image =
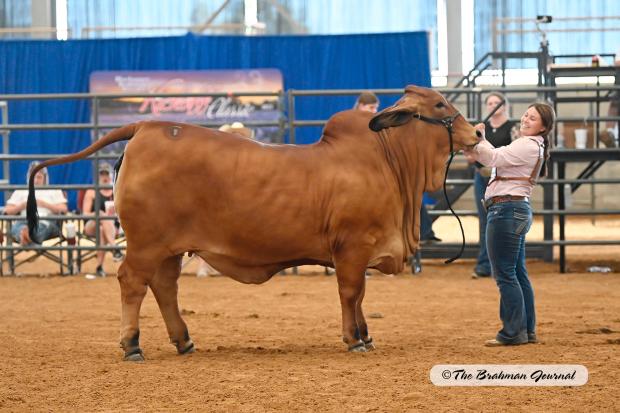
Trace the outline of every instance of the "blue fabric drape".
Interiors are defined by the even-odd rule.
[[[403,88],[408,84],[430,86],[429,52],[426,32],[384,34],[323,36],[201,36],[187,35],[182,37],[55,41],[0,41],[0,94],[27,93],[58,93],[87,92],[90,73],[97,70],[182,70],[215,69],[274,68],[282,71],[286,89],[387,88]],[[90,110],[88,101],[13,101],[9,103],[10,123],[55,123],[90,122]],[[90,131],[62,131],[12,131],[10,141],[10,153],[70,153],[86,147],[91,142]],[[296,119],[327,119],[332,113],[353,107],[355,96],[328,98],[300,98],[296,103]],[[91,166],[87,161],[50,168],[51,183],[92,183]],[[15,183],[24,183],[28,162],[12,162],[10,179]],[[297,143],[315,142],[320,136],[320,127],[297,131]],[[382,108],[394,101],[395,97],[382,99]],[[71,206],[75,206],[75,194],[71,194]]]

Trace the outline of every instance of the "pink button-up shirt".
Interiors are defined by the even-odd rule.
[[[540,136],[525,137],[517,138],[509,145],[498,148],[496,148],[486,140],[483,140],[468,154],[473,156],[479,162],[486,166],[495,168],[494,172],[491,176],[512,177],[530,177],[539,159],[542,155],[541,147],[544,139]],[[485,193],[485,200],[500,195],[509,195],[530,197],[533,186],[528,180],[495,180],[491,179]]]

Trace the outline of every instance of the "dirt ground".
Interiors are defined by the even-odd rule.
[[[424,260],[423,274],[416,276],[406,273],[391,278],[375,272],[368,280],[364,309],[378,350],[364,354],[348,354],[341,340],[340,308],[335,277],[325,276],[321,267],[302,267],[300,276],[277,276],[263,285],[242,285],[226,277],[196,278],[193,274],[195,263],[190,263],[180,281],[180,303],[197,349],[196,353],[179,357],[168,341],[166,329],[152,294],[147,295],[141,313],[141,343],[147,359],[146,363],[124,363],[118,344],[120,316],[119,286],[114,276],[90,281],[83,276],[29,276],[0,278],[0,411],[212,411],[216,412],[305,411],[408,411],[420,410],[617,411],[620,391],[620,264],[617,247],[583,247],[568,252],[571,274],[559,274],[557,263],[527,262],[536,294],[539,344],[493,349],[482,346],[499,329],[497,287],[492,279],[471,279],[472,260],[447,265],[435,260]],[[583,364],[589,371],[589,382],[583,387],[435,387],[428,376],[434,364]],[[568,237],[586,234],[617,234],[618,223],[598,222],[594,230],[585,221],[569,230]],[[56,271],[54,265],[38,259],[23,271],[44,274]],[[452,235],[449,220],[436,222],[436,232],[445,239]],[[589,265],[610,265],[613,273],[586,273]],[[465,221],[466,231],[473,232],[472,222]],[[116,265],[109,260],[106,267],[112,273]]]
[[[167,337],[166,330],[152,294],[147,295],[142,310],[141,337],[146,363],[123,363],[118,345],[119,313],[119,288],[115,277],[90,281],[82,277],[5,277],[0,280],[0,411],[353,411],[471,410],[610,411],[617,409],[620,375],[620,278],[618,274],[584,273],[558,274],[556,265],[530,261],[529,266],[537,297],[538,331],[542,344],[490,349],[481,344],[498,330],[498,292],[492,279],[470,279],[471,261],[448,265],[434,261],[425,263],[423,274],[388,277],[376,273],[368,280],[365,309],[378,350],[365,354],[348,354],[340,340],[340,312],[335,278],[322,275],[320,268],[306,267],[301,276],[275,276],[270,282],[257,286],[239,284],[226,277],[198,278],[187,275],[180,279],[180,302],[198,352],[188,356],[177,356]],[[589,382],[583,387],[436,387],[429,380],[429,371],[434,364],[583,364],[589,371]],[[604,327],[615,332],[607,334],[581,334]]]

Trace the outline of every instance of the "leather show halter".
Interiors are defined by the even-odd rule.
[[[450,148],[450,157],[447,164],[443,184],[443,193],[449,209],[456,218],[460,227],[462,238],[462,243],[459,251],[457,255],[445,261],[446,264],[453,262],[462,256],[465,246],[465,236],[462,224],[460,218],[453,209],[446,190],[446,182],[450,166],[455,155],[453,144],[453,123],[457,117],[462,116],[462,115],[458,110],[455,114],[442,118],[430,118],[420,114],[421,113],[414,113],[413,117],[427,123],[444,126],[448,132]]]
[[[453,115],[438,119],[436,118],[430,118],[417,113],[413,114],[413,117],[422,121],[432,124],[444,126],[448,132],[450,148],[450,156],[446,168],[443,185],[443,193],[449,209],[458,221],[462,237],[462,241],[460,249],[457,255],[445,261],[446,264],[453,262],[462,256],[465,246],[465,236],[462,224],[460,218],[453,209],[451,203],[447,194],[446,185],[447,178],[452,161],[455,155],[453,144],[453,123],[457,117],[462,116],[461,112],[457,111]],[[482,122],[485,123],[507,102],[502,99]],[[481,137],[480,132],[476,131],[477,136]]]

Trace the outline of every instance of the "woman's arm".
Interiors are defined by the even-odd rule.
[[[472,149],[464,151],[466,157],[473,158],[485,166],[494,167],[498,167],[517,166],[527,164],[532,154],[531,149],[527,139],[518,139],[514,141],[509,145],[497,148],[490,144],[484,137],[484,124],[480,123],[475,125],[475,129],[481,132],[483,138],[481,142]]]
[[[67,212],[67,206],[66,202],[56,203],[51,203],[44,200],[37,200],[37,205],[41,207],[49,209],[52,213],[57,214],[62,214]]]
[[[26,208],[26,202],[20,202],[22,203],[14,204],[8,204],[5,206],[4,213],[7,215],[17,215]]]
[[[7,215],[19,215],[22,211],[26,209],[26,204],[27,192],[20,190],[16,190],[10,197],[6,202],[4,213]]]
[[[90,189],[85,192],[82,204],[81,209],[83,215],[94,215],[94,213],[92,212],[94,200],[95,191],[91,189]]]
[[[495,167],[503,167],[518,166],[528,164],[530,159],[534,155],[530,147],[528,139],[518,139],[509,145],[498,148],[494,148],[488,141],[483,141],[473,149],[474,157],[481,163],[486,166]]]

